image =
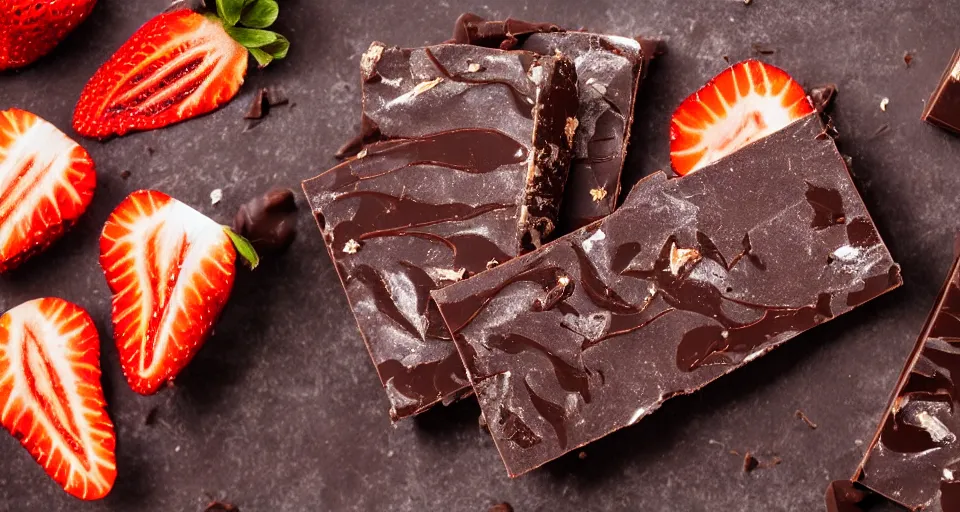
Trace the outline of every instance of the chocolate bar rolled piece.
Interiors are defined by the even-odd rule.
[[[954,263],[944,286],[901,375],[876,434],[854,477],[866,487],[912,510],[935,511],[960,511],[960,390],[960,260]]]
[[[690,393],[805,331],[902,284],[898,268],[881,240],[832,139],[821,136],[823,125],[813,114],[686,177],[670,180],[660,171],[637,184],[619,210],[600,221],[480,275],[434,292],[434,297],[459,349],[488,425],[511,476],[518,475],[641,419],[673,396]]]
[[[922,115],[922,120],[960,134],[960,48],[954,54],[935,91],[927,102]]]
[[[643,57],[640,43],[634,39],[578,32],[553,32],[529,35],[520,47],[546,56],[559,52],[575,61],[578,76],[579,98],[578,127],[569,178],[561,210],[561,231],[566,233],[607,216],[615,210],[620,191],[620,179],[629,140],[637,92],[648,61]]]
[[[412,50],[388,48],[376,42],[364,56],[364,113],[385,141],[369,146],[357,157],[302,184],[391,404],[390,417],[397,419],[417,413],[468,387],[462,363],[429,295],[431,290],[464,278],[537,247],[553,231],[570,160],[577,103],[576,73],[568,58],[459,45],[443,45]]]

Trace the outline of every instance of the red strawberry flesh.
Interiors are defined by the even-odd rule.
[[[220,22],[189,10],[182,9],[158,15],[141,27],[94,75],[83,90],[74,114],[73,126],[83,136],[104,138],[114,135],[123,135],[132,131],[155,129],[210,112],[229,101],[238,93],[247,69],[248,51],[228,35]]]
[[[94,165],[88,153],[54,126],[31,113],[16,109],[0,111],[0,273],[12,269],[34,254],[43,250],[63,234],[84,212],[91,202],[96,184]]]
[[[101,252],[100,261],[113,294],[113,314],[114,332],[125,376],[133,389],[141,394],[152,394],[174,377],[186,366],[209,335],[229,296],[234,281],[236,252],[223,227],[186,205],[158,191],[137,191],[123,201],[111,215],[104,227],[100,242]]]
[[[17,68],[30,64],[48,53],[88,16],[94,7],[96,0],[2,0],[0,4],[0,70]]]
[[[60,299],[48,298],[30,301],[12,309],[0,317],[0,423],[19,440],[51,477],[69,493],[81,499],[90,500],[102,498],[110,491],[116,478],[115,437],[113,426],[105,410],[105,402],[100,382],[99,339],[95,326],[87,313],[78,306]]]
[[[719,74],[681,104],[673,115],[670,128],[671,160],[674,169],[680,176],[695,171],[755,141],[771,134],[814,111],[805,91],[782,69],[754,60],[748,60],[732,66]]]

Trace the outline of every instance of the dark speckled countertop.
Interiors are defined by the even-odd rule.
[[[165,129],[106,142],[82,141],[98,164],[99,184],[92,209],[62,242],[0,282],[0,311],[39,296],[58,295],[88,308],[103,337],[104,386],[118,434],[119,477],[112,493],[102,502],[83,504],[64,494],[12,437],[0,435],[0,511],[197,511],[212,498],[233,502],[244,512],[339,510],[484,511],[496,502],[509,501],[517,510],[818,511],[828,481],[850,476],[871,437],[887,397],[944,278],[952,256],[960,175],[960,139],[918,121],[923,105],[960,39],[960,11],[951,0],[850,0],[842,2],[703,0],[619,0],[458,3],[453,1],[283,0],[278,28],[294,43],[289,58],[263,71],[252,70],[238,99],[214,114]],[[754,56],[754,43],[776,52],[761,58],[789,70],[806,87],[834,81],[840,90],[835,112],[840,150],[853,157],[856,182],[896,260],[903,266],[905,287],[800,337],[697,394],[672,400],[651,418],[587,447],[584,460],[572,454],[516,481],[508,479],[490,438],[477,427],[478,408],[470,400],[391,427],[384,397],[318,233],[306,209],[301,209],[300,236],[289,254],[241,276],[215,334],[171,390],[144,399],[125,385],[111,338],[109,293],[97,263],[97,235],[110,210],[128,193],[139,188],[161,189],[225,223],[250,196],[277,184],[292,187],[334,164],[331,154],[356,127],[359,114],[358,59],[372,39],[409,47],[447,38],[453,18],[466,9],[495,18],[514,16],[626,35],[659,36],[668,42],[669,53],[657,62],[641,94],[627,174],[629,181],[669,165],[667,131],[671,109],[727,63]],[[73,106],[87,78],[143,22],[166,6],[167,0],[100,0],[90,19],[51,56],[19,73],[0,74],[0,108],[27,108],[68,131]],[[278,108],[249,132],[242,117],[257,86],[281,86],[294,104]],[[743,458],[730,452],[752,452],[763,462],[780,457],[780,465],[743,473]],[[813,431],[794,416],[798,408],[820,427]],[[208,193],[223,188],[223,202],[212,207]],[[152,408],[157,408],[155,423],[144,424]],[[908,69],[902,57],[907,50],[914,56]]]

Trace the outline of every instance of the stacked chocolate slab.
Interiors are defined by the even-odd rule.
[[[491,22],[470,15],[461,17],[451,43],[405,50],[376,43],[363,55],[363,144],[356,156],[303,185],[397,420],[473,390],[510,475],[516,476],[644,417],[672,396],[689,393],[805,331],[900,285],[900,276],[818,115],[813,113],[680,180],[659,172],[636,184],[621,208],[615,210],[636,92],[655,46],[626,38],[560,30],[556,26],[515,21]]]
[[[615,204],[636,92],[644,65],[639,41],[581,33],[550,32],[528,42],[535,51],[499,48],[506,35],[495,30],[496,48],[484,47],[479,40],[403,50],[375,42],[362,57],[364,147],[355,158],[303,184],[391,405],[390,414],[395,419],[413,415],[469,389],[461,360],[429,294],[433,290],[474,275],[535,248],[556,235],[562,218],[577,225],[611,212]],[[574,182],[590,182],[590,188],[578,191],[590,201],[563,201],[573,158]],[[582,71],[589,85],[578,94],[578,76]],[[544,24],[542,30],[558,30]]]

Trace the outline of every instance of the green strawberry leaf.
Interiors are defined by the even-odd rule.
[[[284,36],[277,34],[277,40],[261,49],[271,54],[274,59],[282,59],[286,57],[289,51],[290,43]]]
[[[216,0],[216,7],[218,16],[224,21],[226,25],[231,27],[235,25],[239,22],[244,5],[244,0]]]
[[[270,64],[274,59],[272,55],[263,50],[259,48],[249,48],[248,51],[255,59],[257,61],[260,68],[263,68]]]
[[[230,36],[243,46],[249,49],[254,48],[261,48],[276,42],[280,36],[274,32],[266,30],[255,29],[236,27],[224,27]]]
[[[239,255],[244,259],[251,270],[256,269],[259,264],[260,258],[250,241],[235,232],[229,227],[223,226],[223,229],[235,247]]]
[[[246,27],[263,29],[272,25],[277,19],[279,12],[279,6],[275,0],[256,0],[249,7],[245,9],[240,19],[240,23]]]

